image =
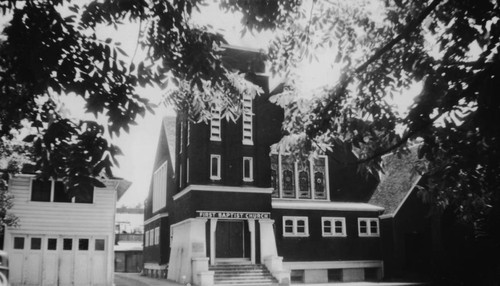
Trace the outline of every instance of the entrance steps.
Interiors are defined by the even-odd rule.
[[[217,264],[209,267],[209,270],[214,271],[214,284],[217,286],[235,285],[240,286],[261,286],[278,285],[278,281],[273,277],[267,268],[263,265],[245,262],[239,261],[241,262],[217,262]]]

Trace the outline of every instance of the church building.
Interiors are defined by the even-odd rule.
[[[164,120],[160,136],[150,190],[145,206],[144,270],[148,275],[204,286],[241,283],[250,284],[292,283],[296,281],[311,283],[322,283],[332,281],[350,281],[379,280],[384,275],[379,216],[385,211],[383,207],[368,203],[377,185],[376,179],[367,179],[357,173],[354,166],[342,164],[326,155],[304,162],[294,161],[289,155],[272,153],[271,146],[282,138],[281,126],[284,114],[283,110],[268,100],[276,91],[270,90],[261,53],[227,46],[225,60],[228,67],[245,73],[248,80],[262,87],[264,93],[254,98],[242,97],[243,113],[236,122],[228,121],[221,117],[221,111],[213,107],[211,122],[191,122],[184,113],[179,113],[175,121],[175,135],[170,132],[173,122]],[[175,152],[167,144],[175,139]],[[346,159],[354,155],[345,153]]]

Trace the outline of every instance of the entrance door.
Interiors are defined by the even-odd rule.
[[[220,219],[217,223],[216,234],[216,258],[248,258],[250,249],[249,248],[249,235],[248,226],[246,221],[220,221]]]

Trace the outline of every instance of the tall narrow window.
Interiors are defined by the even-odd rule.
[[[296,165],[298,165],[298,194],[300,199],[311,199],[310,176],[309,164],[308,164],[304,162],[300,162]]]
[[[291,157],[289,156],[282,156],[282,179],[283,197],[286,198],[295,198],[295,174],[294,176],[295,165]]]
[[[191,131],[190,133],[191,125],[191,123],[188,119],[187,124],[187,146],[191,145],[190,144],[190,140],[191,134],[190,136]]]
[[[189,158],[187,158],[186,171],[186,182],[189,183],[190,181],[190,163]]]
[[[153,229],[148,232],[150,232],[149,237],[149,243],[150,247],[152,245],[154,245],[154,229]]]
[[[252,103],[252,99],[250,95],[244,95],[243,98],[242,122],[243,134],[243,139],[242,141],[244,145],[253,145],[253,118]]]
[[[210,140],[213,141],[221,141],[221,112],[220,108],[214,107],[212,107],[211,112],[212,119],[211,117]]]
[[[183,121],[180,121],[179,138],[180,136],[179,141],[180,141],[179,145],[179,149],[180,149],[179,153],[182,153],[183,151],[184,144],[183,135],[184,132],[183,131],[184,128]],[[183,120],[182,118],[181,120]]]
[[[326,176],[327,178],[326,169],[326,159],[325,157],[321,157],[315,160],[314,161],[314,168],[313,172],[314,176],[314,198],[317,199],[327,199],[327,195]]]
[[[167,182],[167,169],[168,165],[166,160],[153,174],[153,184],[152,211],[155,212],[162,208],[166,206]]]
[[[183,166],[184,165],[180,164],[179,169],[179,175],[178,182],[179,188],[182,188],[183,182]]]
[[[210,179],[213,180],[220,180],[221,178],[221,156],[212,154],[210,157]]]
[[[155,236],[154,241],[155,245],[158,245],[160,241],[160,231],[159,227],[156,227],[154,233],[155,231]]]
[[[253,158],[251,157],[243,157],[243,181],[246,182],[253,182]]]
[[[278,164],[279,164],[278,160],[278,155],[274,154],[272,154],[270,159],[271,165],[271,186],[273,189],[272,197],[279,197],[279,191]]]

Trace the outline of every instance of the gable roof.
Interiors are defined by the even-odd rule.
[[[382,158],[383,160],[384,173],[381,175],[381,179],[375,191],[368,202],[370,204],[381,206],[385,209],[384,215],[394,216],[415,187],[422,176],[416,172],[414,166],[419,160],[417,155],[419,146],[416,145],[409,148],[410,153],[399,157],[394,154],[387,155]]]
[[[171,160],[175,160],[175,155],[176,131],[176,117],[172,116],[165,116],[162,120],[162,126],[163,130],[165,133],[161,132],[162,135],[165,134],[166,138],[164,138],[167,142],[170,154]],[[174,163],[173,161],[172,164]]]

